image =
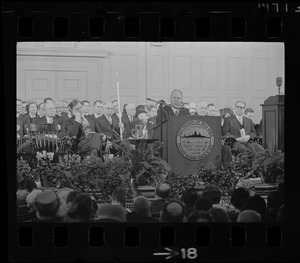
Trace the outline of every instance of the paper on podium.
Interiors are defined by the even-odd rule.
[[[246,135],[245,132],[244,128],[240,130],[241,136],[242,137],[244,137]]]

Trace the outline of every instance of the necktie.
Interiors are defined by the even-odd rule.
[[[49,124],[53,124],[53,118],[49,119],[49,123],[48,121]]]
[[[108,122],[109,120],[110,125],[112,125],[112,118],[110,117],[108,117]]]
[[[178,116],[179,114],[179,110],[177,109],[175,109],[175,115]]]

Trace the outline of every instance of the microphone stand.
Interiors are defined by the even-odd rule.
[[[157,103],[159,103],[160,115],[160,122],[155,128],[159,126],[160,126],[160,141],[163,142],[163,128],[162,124],[167,120],[163,121],[163,106],[167,105],[164,101],[160,100],[161,101],[152,100],[154,99],[147,98],[147,100]],[[163,146],[160,150],[161,154],[161,159],[163,156]]]

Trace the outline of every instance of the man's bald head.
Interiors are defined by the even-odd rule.
[[[50,117],[48,118],[53,118],[55,115],[56,111],[54,103],[52,101],[48,101],[45,105],[44,107],[45,111],[45,116]]]
[[[136,114],[136,108],[134,104],[132,103],[128,103],[125,108],[127,114],[132,117]]]
[[[198,115],[203,116],[205,116],[207,113],[207,103],[203,101],[202,101],[198,103],[197,102],[196,110]]]

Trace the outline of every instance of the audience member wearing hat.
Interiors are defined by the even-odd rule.
[[[60,204],[60,200],[59,198],[54,191],[45,191],[37,195],[35,201],[35,206],[37,211],[36,214],[38,221],[48,221],[46,222],[53,221],[51,222],[61,221],[61,219],[57,214]]]
[[[90,195],[85,193],[82,193],[75,197],[70,206],[64,219],[65,222],[87,222],[90,220],[91,216],[94,212],[93,203],[92,199]]]
[[[98,209],[96,213],[96,222],[126,222],[126,212],[124,208],[123,207],[119,205],[105,204],[101,204]]]
[[[253,223],[262,222],[262,220],[261,215],[257,212],[253,210],[244,210],[238,215],[237,220],[238,223]]]
[[[184,214],[184,206],[178,201],[173,200],[165,204],[161,212],[160,221],[162,222],[179,223],[184,222],[185,218]]]
[[[127,213],[126,216],[126,221],[129,222],[145,223],[149,222],[159,222],[159,220],[154,218],[151,216],[150,207],[150,203],[148,199],[146,197],[142,196],[139,196],[135,198],[133,202],[133,210],[131,213]]]

